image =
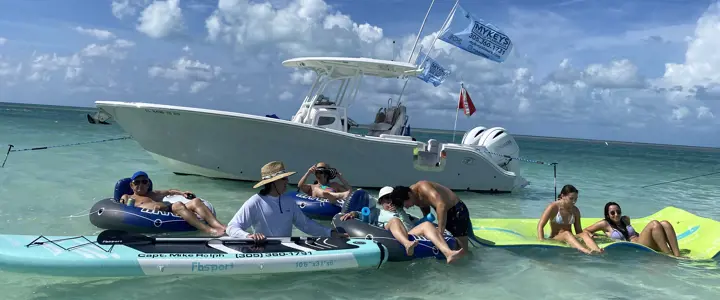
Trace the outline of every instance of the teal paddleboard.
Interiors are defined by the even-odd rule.
[[[109,230],[97,236],[56,236],[0,235],[0,270],[14,272],[61,276],[105,277],[150,276],[185,274],[213,275],[220,274],[258,274],[304,272],[342,269],[377,268],[387,262],[387,249],[383,245],[370,240],[333,237],[293,237],[269,239],[260,243],[245,239],[225,238],[157,238]]]

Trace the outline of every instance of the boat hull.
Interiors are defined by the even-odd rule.
[[[269,161],[283,161],[287,169],[299,172],[289,178],[292,184],[296,184],[306,170],[319,161],[327,162],[340,171],[355,188],[378,188],[389,185],[410,185],[420,180],[428,180],[440,183],[454,190],[509,192],[523,184],[524,179],[514,172],[508,171],[500,167],[483,153],[470,145],[445,145],[446,157],[440,166],[418,167],[414,159],[419,141],[381,138],[331,130],[284,120],[231,112],[153,104],[97,101],[96,106],[109,115],[146,150],[158,161],[174,173],[247,181],[260,181],[260,168]]]

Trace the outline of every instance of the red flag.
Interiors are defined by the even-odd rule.
[[[474,105],[466,89],[465,89],[463,85],[461,88],[459,100],[458,109],[463,109],[466,116],[471,116],[476,110]]]

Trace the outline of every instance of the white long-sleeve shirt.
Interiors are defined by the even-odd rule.
[[[255,194],[243,204],[226,227],[226,233],[230,236],[240,238],[245,238],[251,234],[246,231],[252,226],[254,233],[261,233],[267,237],[286,237],[291,236],[293,225],[307,234],[315,236],[331,236],[331,229],[321,225],[309,218],[303,213],[295,202],[292,197],[282,197],[280,198],[267,195],[262,196]]]

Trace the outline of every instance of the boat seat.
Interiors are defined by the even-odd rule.
[[[428,141],[427,150],[428,152],[436,154],[439,154],[440,150],[440,142],[435,139],[431,139]]]
[[[131,195],[134,193],[130,185],[131,181],[132,182],[131,178],[124,178],[116,182],[114,192],[114,200],[119,201],[122,196],[126,194]],[[149,182],[149,187],[148,191],[152,191],[153,184],[151,179]]]
[[[375,123],[371,125],[369,129],[371,131],[386,131],[392,128],[392,125],[387,123]]]

